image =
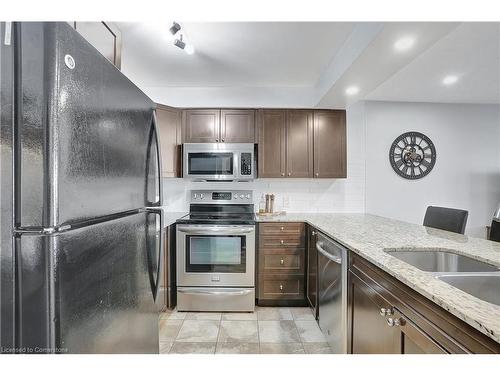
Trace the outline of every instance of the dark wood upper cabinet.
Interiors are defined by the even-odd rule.
[[[258,176],[262,178],[275,177],[285,177],[286,169],[286,151],[285,144],[286,140],[285,136],[286,130],[286,110],[259,110],[258,114],[259,120],[259,134],[258,157]]]
[[[307,110],[287,110],[286,133],[286,173],[287,177],[313,177],[313,111]]]
[[[346,112],[339,110],[314,111],[314,177],[319,178],[343,178],[347,177],[346,168]]]
[[[259,110],[259,177],[324,178],[346,178],[346,134],[345,111],[337,110],[306,110],[302,109],[284,110]]]
[[[182,173],[181,166],[181,110],[174,108],[157,104],[156,117],[159,135],[162,163],[162,177],[181,177]]]
[[[81,35],[101,53],[105,57],[119,69],[121,68],[121,32],[112,22],[72,22],[70,23],[77,32]]]
[[[210,143],[214,142],[237,143],[255,143],[255,110],[226,109],[189,109],[183,111],[183,139],[185,143]]]
[[[183,111],[183,141],[186,143],[206,143],[218,142],[220,137],[220,109],[190,109]]]
[[[220,117],[220,142],[243,143],[255,143],[255,110],[222,109]]]

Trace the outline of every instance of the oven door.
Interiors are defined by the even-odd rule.
[[[214,226],[208,225],[177,225],[177,282],[178,286],[192,287],[197,286],[224,286],[255,287],[255,225],[249,225],[234,226],[226,225]]]
[[[206,151],[189,151],[185,153],[184,159],[184,166],[185,170],[184,176],[190,178],[200,180],[234,180],[238,175],[238,166],[237,153],[232,151],[212,150],[208,150]]]

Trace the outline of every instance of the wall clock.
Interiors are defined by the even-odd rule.
[[[419,179],[429,174],[435,165],[436,157],[436,151],[433,142],[424,134],[412,131],[402,134],[396,138],[392,144],[389,153],[389,159],[392,167],[397,174],[406,179]]]

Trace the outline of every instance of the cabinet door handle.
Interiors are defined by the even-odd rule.
[[[284,245],[284,240],[280,240],[280,244],[283,245]]]
[[[319,173],[315,173],[315,176],[318,177],[319,177]]]
[[[392,308],[381,308],[380,311],[380,315],[383,316],[390,316],[394,313],[393,312]]]
[[[223,142],[225,142],[225,139],[220,140]]]
[[[312,231],[311,234],[311,236],[316,236],[317,232],[316,231]]]
[[[217,140],[216,138],[216,142],[219,142],[218,138]]]
[[[283,265],[284,265],[284,261],[282,257],[280,260],[280,264]]]
[[[281,176],[284,176],[285,174],[286,173],[281,173]]]
[[[281,283],[279,287],[280,291],[283,291],[283,286]]]
[[[288,172],[288,176],[291,176],[291,172]]]
[[[404,319],[400,318],[388,318],[386,319],[388,326],[392,327],[397,326],[401,326],[405,325],[405,323]]]

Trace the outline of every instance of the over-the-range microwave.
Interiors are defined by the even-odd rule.
[[[186,178],[201,181],[246,181],[255,179],[255,167],[254,144],[250,143],[185,143],[183,146],[183,177]]]

